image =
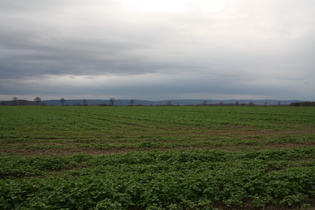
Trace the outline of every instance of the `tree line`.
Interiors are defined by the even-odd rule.
[[[207,100],[203,100],[200,104],[188,104],[184,106],[276,106],[283,106],[280,101],[276,104],[268,104],[268,102],[267,101],[262,104],[256,104],[252,101],[250,101],[246,103],[242,103],[236,100],[235,102],[229,103],[225,103],[224,101],[220,101],[216,103],[208,103],[208,101]],[[15,106],[20,105],[18,106],[29,105],[33,105],[36,103],[37,107],[39,105],[48,105],[44,103],[43,104],[41,98],[37,96],[38,97],[35,97],[33,101],[24,100],[22,99],[18,99],[17,97],[13,97],[11,101],[4,101],[0,104],[3,105],[11,105]],[[310,102],[306,101],[304,102],[294,102],[290,104],[286,104],[286,105],[295,106],[315,106],[315,102]],[[114,97],[111,97],[108,101],[108,103],[94,104],[94,106],[115,106],[116,101]],[[155,106],[177,106],[181,105],[179,103],[175,104],[170,100],[164,104]],[[81,103],[74,104],[74,106],[88,106],[88,100],[84,98]],[[66,99],[62,97],[62,98],[59,99],[61,107],[62,106],[66,105],[65,104]],[[129,106],[134,106],[135,104],[135,100],[130,98],[129,102]],[[137,106],[143,106],[145,105],[137,104]],[[126,103],[123,105],[127,105]]]
[[[289,104],[292,106],[315,106],[315,102],[296,102],[294,103]]]
[[[18,99],[17,97],[13,97],[10,105],[16,106],[20,105],[18,106],[27,105],[25,104],[29,103],[31,102],[23,99]],[[42,99],[38,96],[34,98],[34,102],[35,102],[37,106],[41,104]],[[114,106],[116,101],[114,97],[111,97],[109,100],[109,104],[110,106]],[[58,99],[63,107],[65,104],[66,99],[62,97],[62,98]],[[82,101],[82,105],[84,106],[88,106],[88,102],[87,99],[84,98]],[[135,101],[136,100],[132,99],[129,101],[130,105],[134,105]],[[8,103],[2,102],[2,105],[9,105]]]

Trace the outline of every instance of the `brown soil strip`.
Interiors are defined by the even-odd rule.
[[[222,147],[200,146],[181,147],[173,148],[156,148],[148,149],[150,148],[128,149],[93,149],[85,148],[81,149],[77,148],[72,148],[50,149],[28,149],[12,148],[0,149],[0,153],[4,155],[5,154],[23,156],[27,157],[44,156],[69,156],[77,154],[104,155],[102,154],[121,154],[128,153],[136,151],[149,151],[153,150],[162,151],[176,151],[199,150],[214,150],[237,151],[243,151],[256,150],[267,149],[286,148],[309,147],[315,147],[315,143],[309,143],[299,144],[289,143],[287,144],[274,144],[262,145],[258,147],[256,146],[237,145],[237,146],[233,145],[221,146]]]

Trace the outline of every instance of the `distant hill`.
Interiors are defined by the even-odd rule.
[[[248,100],[250,99],[242,100],[218,100],[196,99],[179,99],[181,100],[175,99],[177,100],[162,100],[158,101],[142,100],[134,100],[134,106],[140,106],[138,105],[149,106],[175,105],[185,106],[186,105],[237,105],[235,104],[242,105],[246,105],[250,104],[254,105],[289,105],[292,103],[300,103],[305,101],[297,100]],[[93,105],[98,105],[109,106],[111,101],[107,100],[91,99],[86,99],[86,104],[90,106]],[[65,106],[81,106],[84,104],[82,99],[72,99],[70,100],[65,100],[64,103]],[[39,105],[43,105],[62,106],[60,100],[44,100],[39,103]],[[36,102],[32,101],[23,100],[19,100],[14,104],[16,105],[37,106]],[[126,106],[130,105],[130,100],[121,99],[117,99],[114,103],[115,106]],[[13,101],[1,101],[0,105],[14,105]]]
[[[222,100],[190,99],[184,99],[180,100],[176,99],[177,100],[162,100],[158,101],[140,100],[134,100],[134,105],[154,106],[159,105],[182,105],[180,106],[187,105],[216,105],[214,104],[227,105],[234,104],[238,103],[239,105],[246,104],[250,104],[250,103],[258,105],[289,105],[296,102],[303,102],[299,100]],[[103,100],[87,99],[87,105],[110,105],[110,100]],[[67,106],[79,105],[83,105],[83,100],[65,100],[64,105]],[[130,100],[118,99],[114,101],[114,105],[119,106],[125,106],[130,105]],[[41,102],[48,105],[53,105],[60,106],[61,104],[60,100],[45,100]]]

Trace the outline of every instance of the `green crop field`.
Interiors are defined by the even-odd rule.
[[[1,106],[0,114],[0,209],[311,209],[315,208],[315,107],[213,107],[209,106],[191,107],[172,106],[157,107],[53,107]]]

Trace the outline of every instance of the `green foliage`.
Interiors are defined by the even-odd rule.
[[[315,109],[311,107],[307,108],[287,107],[177,107],[0,107],[0,209],[214,209],[218,208],[231,209],[251,208],[255,209],[274,208],[297,208],[314,205],[315,196],[315,150],[314,143]],[[110,152],[118,154],[91,155]]]
[[[34,150],[45,150],[69,149],[73,148],[101,150],[122,149],[151,149],[196,148],[225,148],[229,146],[249,147],[273,144],[312,144],[315,140],[314,128],[315,124],[315,109],[311,107],[304,108],[290,107],[169,107],[8,107],[2,106],[0,110],[0,143],[3,147]]]
[[[259,208],[275,205],[285,207],[298,207],[315,198],[315,168],[313,164],[307,166],[298,163],[292,164],[296,159],[315,158],[315,148],[297,148],[295,149],[282,149],[264,150],[251,152],[203,151],[162,152],[157,151],[97,156],[85,155],[78,155],[67,157],[41,157],[25,159],[20,159],[16,157],[6,157],[7,161],[19,168],[35,167],[47,172],[38,177],[30,178],[30,174],[20,174],[20,180],[13,176],[8,176],[0,182],[0,207],[4,209],[21,208],[19,207],[47,209],[55,208],[86,209],[90,208],[103,209],[127,209],[131,208],[142,209],[178,209],[214,208],[218,205],[229,207],[243,207],[249,202]]]

